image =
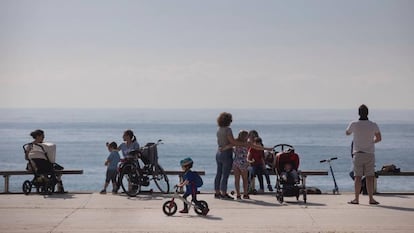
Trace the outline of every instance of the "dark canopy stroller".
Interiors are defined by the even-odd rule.
[[[298,171],[300,160],[299,155],[295,153],[293,146],[286,144],[279,144],[274,147],[274,151],[276,155],[274,162],[274,168],[276,175],[276,197],[279,202],[283,203],[285,197],[291,197],[295,196],[298,201],[300,194],[303,194],[303,199],[306,204],[306,188],[303,182],[303,178],[299,170]],[[291,169],[290,171],[285,171],[286,165],[290,165]]]
[[[31,192],[32,188],[36,188],[37,193],[44,194],[50,194],[54,192],[56,184],[60,182],[56,174],[55,169],[55,165],[50,161],[46,151],[42,145],[37,143],[28,143],[22,146],[25,153],[25,159],[28,161],[26,169],[31,172],[33,172],[34,176],[32,180],[28,180],[24,181],[23,186],[22,184],[23,193],[27,195]],[[31,158],[29,151],[36,147],[44,152],[44,158]]]

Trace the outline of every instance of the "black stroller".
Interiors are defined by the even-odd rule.
[[[33,143],[28,143],[22,146],[25,153],[25,159],[28,161],[26,169],[34,174],[33,180],[25,180],[22,186],[23,193],[27,195],[31,193],[32,188],[36,188],[36,192],[44,195],[48,194],[52,194],[55,190],[55,186],[59,183],[56,173],[55,169],[60,167],[55,168],[55,164],[50,162],[49,158],[46,151],[41,144]],[[27,155],[29,150],[34,147],[39,147],[44,153],[45,159],[39,158],[30,158]]]
[[[293,146],[286,144],[279,144],[274,147],[274,151],[276,155],[274,161],[274,168],[276,175],[276,197],[279,202],[283,203],[285,197],[296,197],[297,201],[302,193],[304,202],[306,204],[307,197],[306,188],[303,182],[303,177],[298,169],[300,160],[298,154],[295,153]],[[292,169],[290,172],[285,172],[285,165],[290,164]]]

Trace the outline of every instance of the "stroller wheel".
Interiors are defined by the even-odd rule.
[[[26,195],[30,194],[32,187],[32,183],[28,180],[24,181],[24,182],[22,186],[23,193]]]
[[[284,203],[283,202],[283,195],[282,195],[279,193],[277,193],[276,196],[277,199],[280,204]]]

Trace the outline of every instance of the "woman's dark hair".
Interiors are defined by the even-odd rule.
[[[226,112],[222,112],[217,119],[217,123],[219,127],[225,127],[230,126],[230,125],[232,121],[232,116],[231,114]]]
[[[35,139],[39,136],[44,135],[44,131],[40,129],[38,129],[30,133],[30,137],[31,135],[33,139]]]
[[[128,135],[131,139],[132,142],[135,142],[137,140],[132,130],[126,130],[124,133],[124,135]]]
[[[255,137],[254,140],[254,142],[259,144],[259,145],[263,146],[262,139],[259,137]]]
[[[258,132],[255,130],[250,130],[248,134],[249,134],[249,137],[253,137],[253,139],[259,136]]]
[[[363,104],[363,105],[360,106],[358,110],[360,118],[360,120],[368,120],[368,108],[367,106]]]

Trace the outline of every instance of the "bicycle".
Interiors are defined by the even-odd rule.
[[[194,210],[198,215],[205,216],[207,215],[209,211],[208,204],[206,201],[202,200],[193,200],[189,201],[184,198],[180,195],[179,194],[179,188],[176,184],[176,186],[174,186],[175,190],[171,200],[166,201],[163,205],[162,209],[164,213],[168,216],[170,216],[174,215],[177,211],[177,205],[175,201],[175,199],[179,199],[180,200],[188,205],[188,209],[191,209],[192,205],[194,208]]]
[[[169,179],[161,165],[158,162],[157,146],[163,143],[161,139],[154,143],[148,143],[143,147],[138,150],[132,151],[130,152],[128,157],[123,160],[119,166],[119,173],[118,184],[128,196],[135,197],[141,190],[141,186],[150,186],[150,180],[153,180],[161,193],[169,193]],[[139,161],[140,160],[145,164],[142,168]]]

